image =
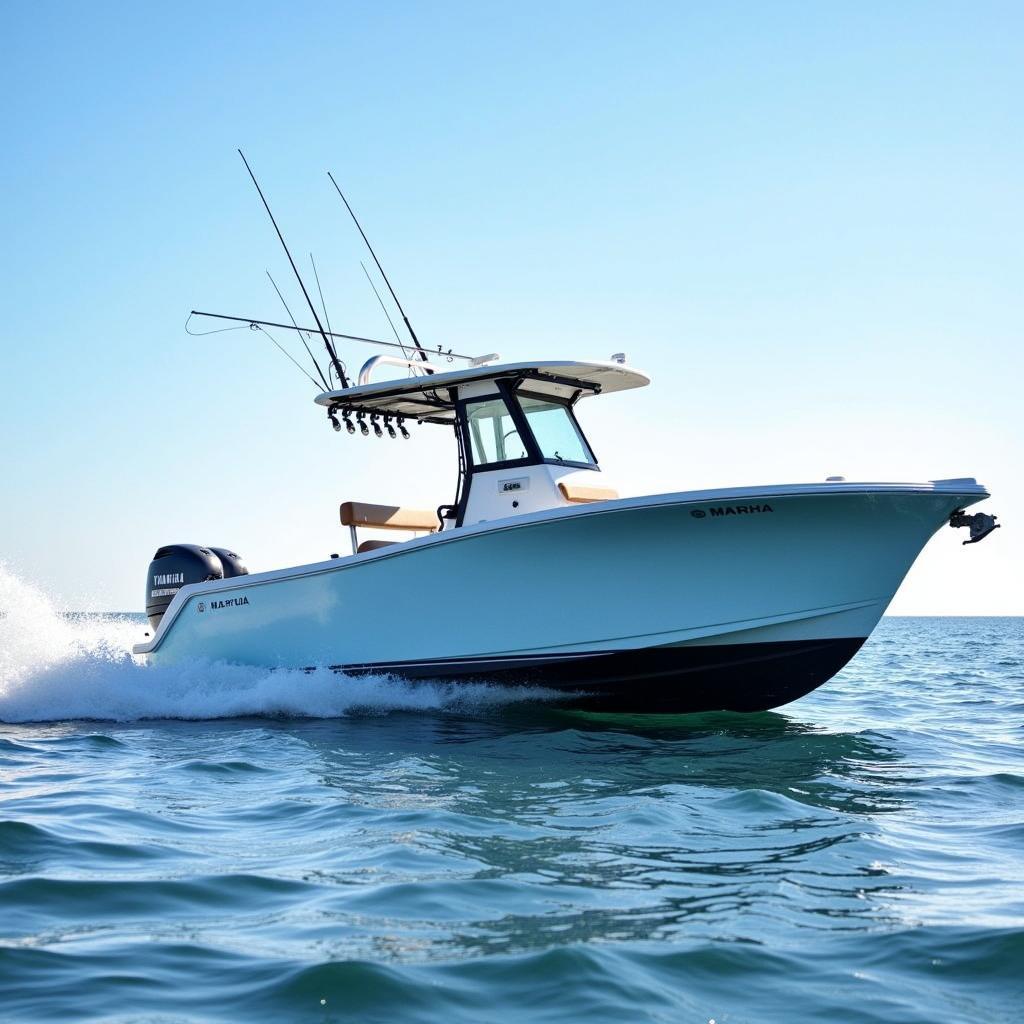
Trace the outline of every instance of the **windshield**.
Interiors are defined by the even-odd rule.
[[[567,462],[594,464],[595,460],[575,421],[566,405],[520,393],[519,400],[541,452],[544,458]]]
[[[467,404],[467,414],[474,466],[527,458],[527,453],[504,400],[499,397]]]

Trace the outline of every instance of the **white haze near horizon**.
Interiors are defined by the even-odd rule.
[[[182,541],[231,546],[257,571],[319,560],[348,548],[336,511],[343,499],[433,507],[452,500],[456,473],[451,432],[423,426],[409,442],[335,435],[312,402],[314,390],[263,337],[247,330],[194,338],[181,329],[189,308],[283,319],[263,271],[268,266],[299,316],[302,297],[233,146],[242,143],[303,269],[315,251],[334,329],[387,337],[389,330],[357,264],[366,257],[323,172],[339,175],[423,339],[468,353],[501,352],[506,359],[603,358],[622,350],[654,379],[650,389],[585,401],[579,412],[609,480],[622,494],[821,480],[914,480],[974,476],[990,488],[1003,527],[980,545],[962,547],[963,533],[942,529],[925,550],[890,609],[894,614],[1021,614],[1024,529],[1021,273],[1024,62],[1018,58],[1024,11],[1010,4],[910,4],[891,9],[777,5],[703,8],[652,1],[642,12],[570,2],[527,11],[448,3],[390,11],[311,4],[301,20],[271,9],[184,3],[166,11],[134,5],[7,5],[0,26],[11,47],[0,76],[7,97],[0,272],[6,303],[0,386],[0,559],[63,608],[140,610],[146,567],[157,545]],[[429,593],[401,600],[401,611],[433,614]],[[344,349],[352,372],[373,350]]]

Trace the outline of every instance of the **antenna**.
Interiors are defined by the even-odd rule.
[[[334,369],[343,388],[350,387],[349,382],[338,356],[325,331],[318,315],[290,253],[280,230],[263,193],[243,153],[239,147],[238,151],[257,190],[284,250],[323,339]]]
[[[427,362],[429,357],[420,342],[385,272],[355,214],[334,178],[332,173],[328,170],[328,176],[334,186],[363,239],[398,309],[401,314],[406,327],[414,343],[422,361]],[[429,368],[425,371],[429,374],[433,372]]]

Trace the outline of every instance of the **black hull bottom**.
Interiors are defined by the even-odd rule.
[[[349,674],[381,673],[407,679],[457,682],[482,681],[504,685],[533,686],[564,692],[564,697],[551,700],[550,705],[585,710],[630,713],[691,713],[722,710],[752,712],[774,709],[804,696],[834,676],[857,652],[866,638],[843,638],[764,643],[652,648],[632,651],[485,659],[453,659],[429,662],[399,662],[335,666]]]

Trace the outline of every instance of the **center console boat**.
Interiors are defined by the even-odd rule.
[[[874,628],[924,545],[943,524],[969,528],[971,544],[997,529],[994,516],[963,511],[989,495],[973,478],[901,483],[829,481],[621,496],[608,483],[576,416],[582,404],[646,386],[650,379],[618,355],[607,361],[547,360],[501,363],[498,356],[458,357],[468,364],[456,370],[431,363],[372,250],[374,261],[404,322],[411,342],[383,342],[326,331],[260,189],[260,193],[318,328],[223,316],[246,327],[296,330],[305,341],[321,334],[328,356],[327,372],[313,359],[323,389],[316,399],[336,430],[365,436],[406,435],[412,422],[455,432],[458,486],[451,503],[429,511],[349,499],[340,505],[340,521],[351,533],[352,553],[309,564],[250,575],[239,557],[227,549],[178,544],[158,549],[147,575],[146,603],[153,634],[134,651],[157,665],[202,658],[273,668],[338,670],[340,687],[347,675],[374,673],[410,680],[487,682],[537,687],[558,704],[586,709],[637,712],[757,711],[785,705],[824,683],[853,657]],[[404,354],[373,356],[351,383],[333,345],[336,338],[385,345]],[[391,621],[379,612],[405,596],[428,597],[432,612]],[[406,377],[372,380],[381,366],[401,366]],[[401,539],[359,539],[367,527]]]
[[[371,383],[372,359],[355,386],[323,393],[315,400],[352,433],[405,431],[408,421],[455,429],[460,481],[454,501],[433,511],[349,500],[340,505],[340,521],[352,534],[352,554],[327,561],[251,575],[223,562],[213,550],[178,545],[158,551],[147,580],[148,609],[156,634],[134,650],[161,664],[199,657],[270,667],[330,667],[346,674],[374,673],[419,680],[486,681],[541,687],[561,705],[632,712],[755,711],[784,705],[823,684],[852,658],[872,630],[931,534],[958,516],[979,535],[989,524],[961,511],[989,496],[972,478],[905,483],[831,481],[620,497],[607,483],[576,416],[581,402],[648,385],[648,376],[619,362],[546,361],[489,365],[423,375]],[[435,613],[404,618],[399,628],[378,613],[399,595],[428,595]],[[358,540],[360,528],[420,534],[409,540]]]

